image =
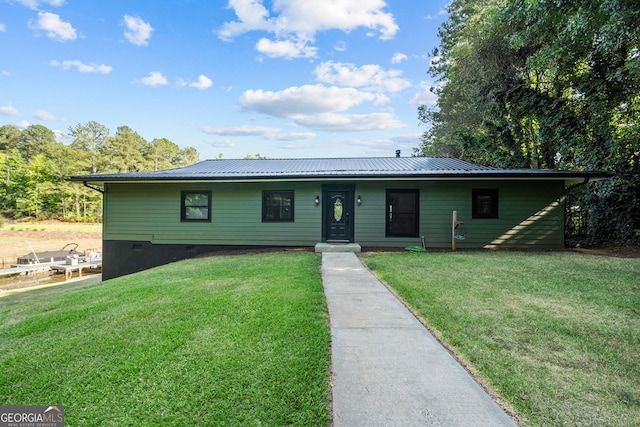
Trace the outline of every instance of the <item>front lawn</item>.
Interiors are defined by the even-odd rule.
[[[186,426],[253,425],[272,426],[293,425],[326,426],[330,418],[329,397],[330,338],[327,315],[319,268],[321,257],[308,253],[268,254],[203,258],[183,261],[101,283],[81,282],[8,296],[0,300],[0,405],[61,405],[65,407],[65,426]]]
[[[619,259],[568,253],[498,252],[410,253],[365,254],[362,260],[406,302],[451,349],[469,362],[517,411],[527,426],[544,426],[555,425],[578,426],[640,425],[640,259]]]

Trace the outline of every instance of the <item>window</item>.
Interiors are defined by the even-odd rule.
[[[386,207],[386,237],[419,237],[419,190],[405,190],[391,189],[387,190]]]
[[[499,205],[498,200],[498,189],[472,189],[472,218],[499,218],[498,209]]]
[[[263,191],[262,200],[262,222],[294,222],[294,191],[290,190],[285,191]]]
[[[183,191],[181,195],[181,221],[186,222],[211,222],[211,191]]]

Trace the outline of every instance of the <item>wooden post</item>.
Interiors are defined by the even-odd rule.
[[[451,237],[452,241],[452,250],[455,251],[456,249],[456,241],[455,237],[457,220],[457,211],[453,211],[452,226],[452,233]]]

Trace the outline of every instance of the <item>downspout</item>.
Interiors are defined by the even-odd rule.
[[[105,194],[104,190],[100,189],[101,188],[94,187],[88,184],[87,181],[83,181],[83,185],[88,188],[97,191],[101,193],[103,197],[103,205],[104,203]],[[102,219],[102,236],[103,234],[102,240],[103,244],[102,247],[104,251],[104,231],[105,233],[104,216]]]

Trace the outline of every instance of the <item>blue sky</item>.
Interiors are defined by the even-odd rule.
[[[409,156],[425,129],[418,121],[417,106],[436,101],[428,89],[434,84],[427,74],[432,49],[438,45],[437,30],[445,18],[446,0],[190,0],[174,1],[0,0],[0,123],[23,127],[39,123],[57,132],[64,143],[68,127],[94,120],[107,126],[114,134],[118,126],[127,125],[148,140],[165,137],[182,147],[194,146],[203,158],[238,158],[257,153],[270,158],[393,156],[397,149]]]

